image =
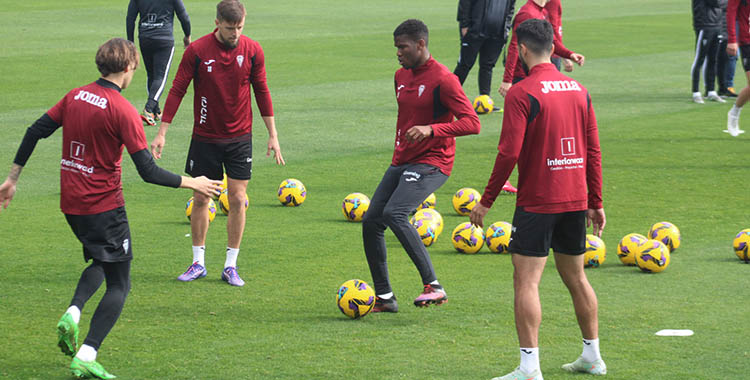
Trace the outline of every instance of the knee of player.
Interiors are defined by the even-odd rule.
[[[238,193],[234,194],[230,194],[228,195],[228,199],[230,207],[230,210],[235,209],[242,210],[246,209],[245,208],[246,195],[243,193]]]
[[[408,224],[408,211],[403,210],[401,209],[386,207],[383,212],[383,219],[384,223],[390,227],[395,225],[404,224],[404,223]]]
[[[199,193],[195,193],[193,199],[193,207],[198,208],[207,207],[211,199],[207,196]]]

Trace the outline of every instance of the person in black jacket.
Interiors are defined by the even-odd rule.
[[[704,71],[704,81],[707,99],[723,103],[725,102],[714,89],[718,54],[721,41],[726,38],[726,30],[723,26],[723,14],[722,7],[726,9],[727,0],[692,0],[693,24],[696,35],[696,51],[694,60],[691,68],[693,101],[702,105],[704,101],[699,89],[699,84],[701,71]]]
[[[126,19],[127,39],[133,43],[136,17],[140,14],[138,29],[139,44],[144,65],[147,72],[147,80],[148,100],[141,115],[142,120],[149,125],[154,126],[161,117],[161,112],[158,102],[164,89],[174,53],[173,20],[176,13],[181,24],[184,35],[183,42],[186,47],[190,44],[191,26],[189,17],[182,0],[130,0]]]
[[[492,71],[507,40],[513,17],[515,0],[459,0],[457,20],[459,24],[461,43],[460,57],[454,72],[462,85],[479,55],[480,66],[478,81],[480,95],[490,95]]]

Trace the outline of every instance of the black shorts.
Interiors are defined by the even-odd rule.
[[[740,52],[740,55],[743,67],[745,72],[750,72],[750,45],[741,45],[739,48]]]
[[[513,227],[509,248],[509,252],[529,256],[544,257],[548,256],[550,247],[557,253],[573,255],[579,255],[585,253],[586,235],[586,226],[585,211],[579,211],[554,214],[546,214],[527,212],[521,207],[517,207],[514,214]]]
[[[252,172],[252,139],[242,141],[223,143],[211,143],[192,139],[190,145],[186,163],[185,172],[193,177],[204,176],[214,180],[222,180],[224,171],[226,170],[227,177],[239,180],[250,180]]]
[[[104,262],[119,262],[130,261],[133,257],[130,230],[124,206],[102,213],[90,215],[75,215],[65,214],[66,219],[72,230],[83,246],[84,261],[88,262],[91,258]]]

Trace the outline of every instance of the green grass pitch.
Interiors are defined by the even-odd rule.
[[[350,192],[372,194],[391,158],[396,114],[392,77],[398,67],[391,32],[405,18],[418,17],[431,28],[430,49],[434,57],[452,69],[459,51],[455,1],[420,0],[349,3],[330,1],[249,1],[245,34],[263,44],[281,144],[288,166],[278,168],[265,155],[266,132],[256,121],[254,175],[249,187],[250,209],[238,267],[248,285],[234,289],[220,281],[226,236],[224,216],[216,216],[207,241],[208,278],[187,285],[174,280],[191,262],[189,226],[183,212],[190,193],[143,184],[126,154],[122,180],[134,240],[133,286],[120,320],[102,346],[98,360],[121,379],[487,379],[511,371],[519,362],[512,307],[512,269],[508,255],[457,255],[447,237],[454,226],[468,219],[452,212],[449,196],[461,186],[483,188],[492,170],[502,119],[498,113],[481,117],[481,135],[459,138],[453,175],[437,193],[438,210],[445,216],[446,231],[430,250],[438,276],[451,298],[446,305],[419,310],[409,305],[422,288],[417,272],[392,234],[387,234],[392,282],[403,307],[396,315],[371,315],[357,321],[348,320],[334,306],[336,288],[351,277],[371,281],[362,249],[360,224],[344,222],[339,203]],[[733,138],[723,132],[730,103],[695,105],[690,100],[690,69],[694,43],[689,2],[677,0],[565,0],[564,21],[566,46],[586,56],[586,65],[571,74],[589,88],[599,121],[604,167],[604,196],[608,222],[603,238],[610,250],[605,264],[587,272],[599,298],[601,349],[612,379],[747,378],[750,266],[740,263],[730,248],[734,234],[750,225],[747,209],[748,134]],[[55,323],[66,308],[83,266],[80,248],[58,208],[60,133],[40,142],[23,173],[12,205],[0,213],[0,379],[67,379],[69,361],[56,347]],[[73,87],[95,80],[94,50],[107,38],[124,35],[127,1],[87,0],[38,0],[3,4],[0,14],[0,179],[5,177],[26,128]],[[560,365],[580,355],[580,336],[569,297],[550,260],[540,288],[544,314],[540,336],[542,372],[549,379],[582,379],[562,372]],[[615,254],[618,239],[630,232],[646,233],[650,225],[666,219],[680,227],[684,241],[665,272],[651,276],[621,265]],[[181,173],[192,125],[191,90],[169,131],[161,166]],[[290,176],[302,180],[310,194],[299,208],[282,208],[273,194],[280,182]],[[213,30],[215,0],[186,1],[196,39]],[[145,70],[141,69],[124,95],[140,109],[145,101]],[[515,197],[503,195],[490,212],[486,221],[511,220]],[[693,337],[655,337],[655,331],[670,328],[695,330]],[[81,326],[82,341],[101,290],[84,310]],[[476,66],[464,86],[471,100],[477,95]],[[746,82],[739,67],[736,88]],[[498,86],[501,68],[497,68],[493,88]],[[749,130],[749,114],[740,121]],[[150,140],[156,129],[146,128]]]

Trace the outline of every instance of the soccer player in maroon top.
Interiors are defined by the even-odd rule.
[[[391,164],[374,193],[368,210],[363,219],[363,242],[377,297],[373,312],[397,312],[398,307],[389,282],[384,234],[385,228],[390,228],[399,240],[421,275],[424,291],[413,301],[416,306],[440,305],[447,300],[446,293],[437,280],[429,255],[417,231],[408,221],[409,215],[427,196],[435,191],[447,180],[452,168],[455,154],[455,137],[480,133],[480,123],[457,78],[444,66],[433,59],[428,50],[428,28],[422,21],[411,19],[405,21],[396,28],[393,34],[399,62],[403,67],[395,73],[394,87],[398,110],[394,153]]]
[[[750,83],[750,1],[746,0],[729,0],[727,8],[727,23],[728,27],[727,32],[728,38],[727,53],[732,56],[737,55],[738,51],[741,53],[742,61],[748,83]],[[745,132],[739,128],[739,120],[741,109],[750,99],[750,86],[746,86],[740,92],[733,106],[728,113],[727,129],[723,131],[735,137]],[[736,24],[740,24],[738,28],[740,32],[738,38],[735,28],[731,27]]]
[[[546,20],[532,19],[521,23],[516,29],[521,63],[529,72],[528,77],[511,88],[505,99],[505,110],[497,156],[492,174],[480,202],[471,212],[470,221],[482,227],[484,218],[514,166],[518,164],[518,194],[509,249],[514,267],[515,319],[520,346],[521,364],[515,371],[499,379],[543,379],[539,368],[538,331],[541,321],[541,307],[538,291],[538,285],[551,247],[554,251],[556,267],[571,295],[584,343],[583,354],[574,362],[562,366],[567,371],[606,374],[606,367],[598,350],[598,324],[596,296],[583,271],[587,219],[593,226],[594,233],[600,236],[605,222],[601,191],[601,156],[595,115],[588,92],[576,81],[560,73],[550,62],[553,45],[553,28]]]
[[[93,262],[82,273],[70,305],[58,323],[58,345],[64,353],[74,357],[70,368],[75,376],[108,379],[115,378],[96,361],[97,351],[121,313],[130,285],[130,263],[132,259],[132,245],[121,185],[121,166],[123,146],[127,148],[141,177],[148,182],[165,186],[189,188],[207,195],[220,191],[220,182],[201,178],[182,177],[157,167],[149,152],[138,112],[120,93],[131,81],[139,60],[134,43],[116,37],[102,45],[96,54],[96,62],[102,77],[93,83],[71,90],[52,108],[28,128],[7,178],[0,187],[0,205],[6,208],[14,196],[18,179],[38,140],[49,136],[62,126],[63,136],[60,182],[60,205],[68,223],[83,246],[84,260]],[[106,279],[106,291],[92,317],[89,331],[83,345],[78,349],[78,325],[82,308]]]
[[[513,84],[523,79],[526,75],[520,64],[515,29],[523,22],[529,19],[547,19],[547,13],[544,7],[548,2],[548,0],[528,0],[526,4],[521,7],[513,22],[513,28],[514,32],[508,47],[508,52],[502,84],[499,89],[500,94],[504,96]],[[563,58],[571,59],[580,65],[584,65],[585,57],[567,49],[558,38],[556,33],[554,43],[554,53]]]
[[[165,134],[192,80],[194,91],[194,127],[185,170],[189,174],[195,176],[204,175],[213,179],[221,179],[226,169],[229,204],[230,208],[227,221],[227,252],[222,279],[234,286],[243,286],[244,282],[237,273],[237,258],[245,224],[245,205],[247,185],[252,173],[252,132],[251,85],[260,112],[269,134],[267,156],[273,151],[276,164],[285,164],[278,142],[270,94],[266,81],[265,62],[263,51],[259,43],[241,34],[246,14],[244,6],[237,0],[223,0],[217,6],[216,29],[211,33],[191,43],[185,51],[177,73],[165,104],[163,118],[158,132],[151,145],[155,157],[160,158],[165,142]],[[209,225],[208,205],[209,197],[195,193],[191,222],[193,261],[186,271],[177,278],[181,281],[192,281],[206,276],[205,259],[205,241]]]

